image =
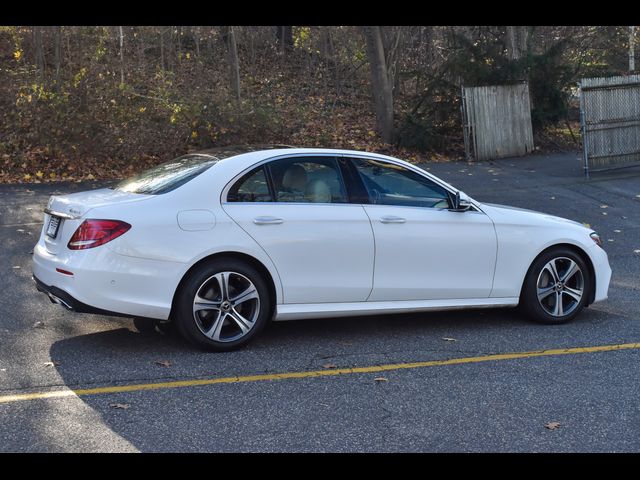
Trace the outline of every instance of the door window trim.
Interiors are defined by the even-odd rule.
[[[349,203],[317,203],[303,202],[299,203],[289,202],[227,202],[227,196],[229,191],[234,184],[244,175],[270,162],[284,158],[301,157],[332,157],[337,159],[344,158],[355,171],[355,165],[349,160],[353,159],[372,160],[388,163],[406,168],[422,176],[443,188],[447,191],[450,196],[455,196],[456,189],[441,180],[416,167],[411,164],[407,165],[399,160],[378,156],[374,154],[368,155],[360,155],[357,153],[340,153],[305,152],[301,153],[287,153],[263,159],[256,163],[244,169],[233,177],[224,187],[220,195],[220,201],[221,205],[232,204],[257,204],[272,205],[276,204],[281,205],[326,205],[339,206],[360,205],[383,206],[370,203],[368,192],[362,182],[362,187],[367,194],[367,199],[369,203],[355,202],[351,202],[351,194],[352,182],[347,182],[343,175],[342,179],[346,189]],[[486,215],[476,203],[472,201],[470,210],[464,213],[480,213]],[[417,208],[422,209],[430,207],[422,207],[406,206],[402,208]],[[344,168],[338,160],[339,169]],[[357,175],[356,181],[363,182]],[[273,182],[268,174],[268,182]],[[446,208],[441,211],[448,211]],[[272,184],[269,189],[273,189]],[[439,209],[433,209],[432,210],[439,211]],[[273,199],[273,191],[271,190]]]
[[[455,194],[443,185],[431,178],[425,175],[421,172],[415,169],[409,168],[405,165],[389,161],[385,159],[370,158],[359,156],[353,156],[345,155],[350,165],[353,172],[357,174],[358,180],[364,189],[367,195],[369,205],[392,207],[412,208],[438,210],[448,210],[452,207]],[[418,175],[436,186],[441,188],[445,191],[448,207],[435,207],[408,205],[394,205],[378,204],[374,202],[366,186],[361,174],[358,169],[353,160],[368,161],[372,160],[378,162],[397,166],[417,174]]]
[[[355,204],[351,202],[350,186],[343,175],[342,166],[339,160],[343,156],[335,153],[328,154],[318,153],[299,153],[297,154],[286,154],[261,160],[261,161],[245,169],[241,172],[233,177],[225,186],[222,191],[220,199],[222,205],[234,204],[289,205],[327,205],[338,206],[345,205],[350,206]],[[269,164],[277,160],[306,157],[317,158],[317,157],[334,159],[335,163],[335,169],[338,173],[338,178],[344,190],[347,200],[346,202],[330,202],[326,203],[316,202],[278,202],[275,193],[275,187]],[[229,192],[233,186],[245,176],[251,174],[261,168],[264,169],[267,178],[267,182],[273,202],[236,202],[228,200]]]

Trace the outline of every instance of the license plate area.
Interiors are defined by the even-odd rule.
[[[58,233],[59,227],[61,222],[61,218],[53,215],[50,218],[46,233],[47,236],[53,239],[55,239]]]

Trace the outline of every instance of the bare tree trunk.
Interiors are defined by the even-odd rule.
[[[362,31],[365,38],[368,59],[370,64],[372,85],[376,111],[377,125],[383,140],[387,143],[393,143],[394,139],[394,128],[393,95],[392,84],[389,78],[381,30],[379,26],[362,26]]]
[[[164,71],[165,69],[165,58],[164,37],[164,29],[160,29],[160,60],[161,70]]]
[[[119,37],[120,59],[120,74],[121,84],[124,84],[124,38],[122,25],[118,27],[119,31]]]
[[[143,27],[138,27],[137,30],[137,39],[138,37],[137,46],[138,67],[142,72],[145,64],[144,59],[145,56],[144,53],[145,50],[143,36]]]
[[[197,57],[199,58],[200,56],[200,27],[196,26],[194,30],[192,31],[195,45],[195,52]]]
[[[223,27],[223,36],[226,40],[228,55],[228,60],[230,72],[230,87],[238,104],[240,104],[241,98],[240,81],[239,64],[234,27],[230,26]]]
[[[207,36],[207,43],[211,58],[214,58],[214,52],[215,54],[214,47],[213,37],[214,31],[214,27],[210,27],[210,30]]]
[[[182,26],[178,26],[177,29],[177,57],[179,62],[181,61],[182,53],[182,37],[183,33]]]
[[[44,66],[45,64],[42,37],[42,26],[33,26],[34,50],[34,62],[36,66],[38,75],[41,79],[44,75]]]
[[[526,53],[527,47],[527,26],[507,26],[505,36],[507,51],[507,58],[511,60],[516,60],[522,57]]]
[[[72,32],[73,34],[73,30],[71,27],[71,32],[69,32],[69,27],[67,28],[68,32],[66,38],[67,55],[66,62],[68,68],[70,71],[72,64],[72,60],[70,42],[70,37]]]
[[[59,91],[60,78],[61,56],[61,51],[62,47],[61,42],[61,26],[54,26],[54,51],[55,73],[55,85],[56,91]]]
[[[279,45],[280,52],[284,53],[287,51],[292,50],[294,46],[293,33],[293,26],[276,26],[276,39]]]
[[[628,55],[629,61],[629,72],[635,72],[635,59],[634,44],[634,40],[635,26],[629,26],[629,51]]]
[[[250,27],[246,30],[248,30],[249,46],[250,57],[250,61],[251,65],[254,65],[256,61],[255,37],[255,32],[252,30],[254,29]]]
[[[174,71],[175,61],[175,54],[174,31],[174,26],[170,26],[169,29],[168,43],[166,51],[166,60],[167,70]]]

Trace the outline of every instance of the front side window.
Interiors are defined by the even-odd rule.
[[[348,203],[347,196],[336,159],[332,157],[295,157],[276,160],[268,164],[276,202],[315,203]]]
[[[259,168],[245,175],[239,180],[234,185],[229,191],[226,201],[233,202],[272,202],[273,200],[270,192],[264,167]]]
[[[445,189],[423,176],[402,166],[377,160],[367,159],[351,159],[362,180],[373,204],[422,207],[437,208],[450,208],[449,195]]]

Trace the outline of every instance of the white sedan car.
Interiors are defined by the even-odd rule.
[[[184,155],[110,188],[51,197],[46,208],[42,233],[33,253],[33,275],[39,290],[70,310],[173,322],[182,335],[196,344],[214,350],[229,350],[249,342],[271,319],[281,320],[468,308],[521,306],[535,321],[558,324],[572,319],[587,305],[607,298],[611,269],[597,233],[579,223],[546,214],[475,201],[447,183],[409,163],[385,155],[346,150],[279,148],[267,149],[229,148]]]

